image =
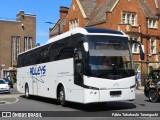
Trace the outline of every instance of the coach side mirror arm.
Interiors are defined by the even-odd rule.
[[[87,42],[85,37],[83,37],[78,41],[81,43],[83,43],[84,48],[87,53],[89,50],[89,46],[88,42]]]
[[[140,56],[141,60],[144,60],[144,45],[141,44],[139,47],[140,51]]]
[[[80,43],[82,43],[85,50],[87,53],[89,50],[89,46],[88,42],[84,41],[80,41]]]

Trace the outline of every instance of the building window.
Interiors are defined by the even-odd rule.
[[[150,52],[151,54],[155,54],[156,52],[156,39],[155,38],[151,38],[150,43]]]
[[[26,37],[25,35],[24,40],[24,51],[26,51],[32,48],[33,47],[32,44],[33,41],[32,37]]]
[[[71,20],[69,23],[69,28],[70,30],[75,28],[79,26],[79,24],[78,19],[73,19],[75,20]]]
[[[133,49],[133,53],[138,53],[138,45],[136,44],[132,45],[134,46]]]
[[[132,23],[130,23],[134,26],[135,26],[135,22],[136,21],[135,17],[136,19],[135,14],[132,14]]]
[[[122,15],[122,24],[125,24],[126,22],[126,14],[124,12]]]
[[[122,15],[122,24],[130,24],[134,26],[136,25],[136,14],[134,13],[127,12],[123,12]]]
[[[157,20],[152,19],[148,19],[148,27],[151,28],[157,28]]]
[[[139,53],[139,49],[138,44],[133,44],[132,47],[132,53]],[[137,38],[133,37],[129,38],[132,40],[137,40]]]
[[[20,54],[20,36],[12,36],[11,39],[11,62],[12,66],[15,60],[16,62],[19,52]]]
[[[128,13],[127,16],[127,23],[130,24],[131,24],[131,14]]]

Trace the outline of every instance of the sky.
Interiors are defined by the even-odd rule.
[[[50,28],[54,25],[52,24],[48,24],[44,22],[49,22],[56,23],[59,18],[59,14],[60,6],[70,7],[72,0],[0,0],[0,19],[12,20],[16,20],[16,15],[20,10],[24,10],[25,13],[30,14],[35,14],[36,16],[36,43],[40,43],[41,45],[45,43],[46,43],[49,38],[49,28]]]

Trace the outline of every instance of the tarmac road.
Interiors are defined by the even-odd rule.
[[[84,105],[73,103],[69,103],[66,107],[62,107],[62,106],[56,104],[55,100],[41,97],[33,97],[30,99],[26,99],[23,94],[20,94],[16,89],[16,84],[13,89],[11,87],[11,93],[9,94],[0,94],[0,111],[21,111],[19,112],[28,111],[39,111],[43,112],[48,111],[48,114],[51,114],[51,116],[55,116],[52,119],[61,120],[61,119],[70,120],[74,119],[79,120],[83,119],[90,120],[104,120],[108,119],[115,120],[121,120],[119,119],[126,120],[133,120],[138,119],[140,120],[151,119],[153,118],[143,117],[107,117],[106,119],[107,114],[118,112],[122,112],[149,111],[159,111],[160,104],[158,103],[152,103],[147,100],[149,99],[145,97],[143,93],[143,89],[141,90],[136,90],[136,100],[132,101],[109,102],[108,101],[105,105],[103,104],[98,104]],[[50,118],[45,118],[45,120],[49,120]],[[38,118],[38,120],[39,120],[44,119],[42,118]],[[154,120],[158,119],[157,117],[152,119],[154,119]],[[15,118],[16,120],[20,118]],[[7,120],[9,119],[8,117]],[[25,119],[27,118],[22,118]],[[36,119],[35,117],[34,120]]]

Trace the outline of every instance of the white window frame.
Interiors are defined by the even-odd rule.
[[[20,52],[20,48],[21,42],[20,38],[21,40],[20,36],[12,36],[11,39],[11,62],[12,66],[13,64],[16,59],[17,61],[18,55]]]
[[[138,44],[133,44],[132,47],[132,53],[139,53],[139,49]],[[131,37],[131,39],[135,40],[139,40],[135,37]]]
[[[78,19],[74,19],[74,20],[69,21],[69,29],[71,30],[79,26],[79,20]]]
[[[150,41],[150,53],[152,54],[156,54],[156,38],[151,38]]]
[[[25,36],[24,39],[24,51],[26,51],[33,48],[33,38],[31,37]]]
[[[158,24],[157,20],[153,19],[148,19],[148,28],[157,28]]]
[[[16,54],[17,56],[16,56],[18,59],[18,54],[20,53],[20,36],[17,36],[16,39]]]
[[[138,46],[138,44],[133,44],[133,53],[139,53]]]
[[[122,24],[131,24],[132,26],[136,26],[136,13],[126,12],[122,12],[121,20]]]
[[[132,14],[132,25],[135,26],[136,24],[135,25],[136,21],[136,15],[134,14]]]
[[[122,24],[126,24],[126,13],[122,13]]]

